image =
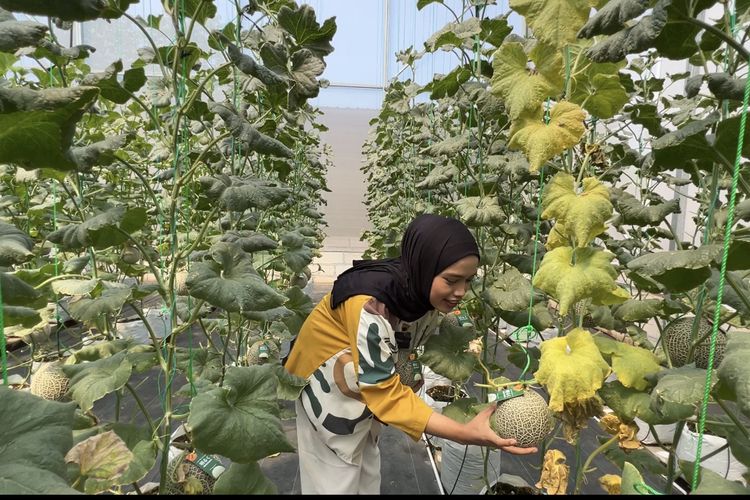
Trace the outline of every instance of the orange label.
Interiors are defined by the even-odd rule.
[[[198,455],[194,452],[191,452],[186,455],[186,460],[193,462],[196,460],[197,456]]]

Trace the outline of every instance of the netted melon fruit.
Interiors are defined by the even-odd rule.
[[[664,344],[674,367],[679,367],[687,364],[691,341],[691,334],[694,316],[686,316],[670,322],[663,331]],[[710,336],[694,348],[694,359],[696,367],[705,369],[708,365],[708,361],[710,345]],[[720,328],[717,337],[714,359],[714,367],[718,367],[722,360],[726,346],[726,335]],[[701,317],[695,339],[711,334],[712,328],[711,323]]]
[[[136,264],[142,259],[142,255],[140,251],[137,247],[127,246],[122,250],[120,257],[122,261],[128,264]]]
[[[189,451],[184,451],[169,462],[167,470],[166,487],[166,493],[172,495],[197,494],[211,494],[215,483],[216,479],[194,463],[187,459]],[[220,473],[224,470],[222,466]]]
[[[251,345],[248,349],[246,358],[249,366],[262,364],[279,361],[280,351],[276,343],[270,340],[259,340]]]
[[[48,400],[54,400],[58,401],[64,399],[69,387],[69,379],[62,370],[62,361],[43,362],[31,378],[30,391],[33,394]]]
[[[175,286],[174,284],[175,293],[179,296],[188,296],[189,292],[187,287],[186,282],[188,275],[188,271],[178,271],[175,276]]]
[[[517,447],[527,447],[538,446],[551,431],[553,427],[553,417],[544,398],[534,390],[526,390],[523,396],[519,396],[498,403],[497,407],[490,420],[490,426],[500,437],[517,440]]]
[[[413,366],[409,357],[411,351],[407,349],[401,349],[398,353],[398,357],[395,366],[396,371],[399,375],[401,383],[412,388],[413,389],[421,384],[423,380],[421,370],[418,373],[414,371]]]

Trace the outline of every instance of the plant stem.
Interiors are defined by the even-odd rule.
[[[156,429],[150,416],[140,397],[130,383],[126,383],[125,386],[132,395],[144,416],[147,421],[150,431],[150,435],[153,435]]]
[[[579,494],[582,480],[583,480],[586,471],[594,458],[618,440],[618,436],[614,435],[607,441],[601,445],[590,454],[587,459],[578,471],[577,469],[575,486],[573,494]]]

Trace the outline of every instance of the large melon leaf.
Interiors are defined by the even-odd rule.
[[[547,340],[541,344],[541,358],[539,362],[539,370],[533,374],[537,381],[544,386],[550,395],[549,408],[557,412],[563,411],[565,404],[583,402],[592,398],[601,387],[605,379],[610,374],[610,368],[601,355],[591,335],[586,329],[576,328],[563,337],[559,337]]]
[[[575,41],[578,32],[588,20],[590,11],[590,5],[588,0],[510,0],[510,8],[524,16],[535,37],[560,49],[570,43]]]
[[[263,458],[274,453],[294,451],[294,447],[287,439],[282,428],[279,416],[280,412],[277,400],[277,389],[278,379],[273,365],[247,367],[228,367],[223,385],[198,395],[192,400],[188,422],[195,446],[207,453],[216,453],[226,457],[235,462],[246,464]]]
[[[539,105],[537,111],[524,113],[512,124],[508,147],[522,149],[529,161],[530,172],[536,172],[545,162],[578,143],[585,133],[585,128],[584,124],[585,114],[581,108],[574,104],[564,101],[556,104],[550,112],[549,123],[545,123],[543,106]]]
[[[67,485],[64,455],[73,445],[72,429],[74,420],[75,404],[44,400],[27,392],[17,391],[0,384],[0,427],[3,431],[0,435],[0,452],[3,458],[0,462],[0,490],[5,494],[74,494],[79,493]]]
[[[721,245],[706,245],[697,249],[691,250],[685,250],[669,251],[645,254],[628,262],[627,267],[636,273],[650,278],[662,284],[673,292],[681,292],[690,290],[703,283],[711,276],[711,265],[720,257]]]
[[[475,338],[477,333],[472,330],[444,322],[440,322],[440,335],[431,335],[425,345],[425,349],[420,361],[436,373],[453,381],[464,381],[469,378],[474,371],[476,359],[473,355],[464,351],[468,348],[469,342]]]
[[[578,192],[575,185],[575,179],[569,174],[562,172],[555,175],[545,187],[542,201],[543,211],[541,217],[545,219],[555,219],[564,224],[567,235],[574,237],[578,247],[585,247],[598,235],[606,229],[604,223],[611,217],[613,208],[609,200],[609,189],[595,178],[589,177],[583,179],[583,190]]]
[[[610,359],[610,364],[618,379],[626,387],[632,387],[638,390],[645,390],[650,384],[645,377],[661,371],[658,358],[650,351],[640,347],[629,345],[601,335],[595,335],[594,340],[601,354]]]
[[[532,284],[555,298],[560,303],[560,314],[565,315],[573,304],[582,300],[591,298],[594,305],[610,305],[623,302],[631,297],[627,291],[617,286],[614,279],[618,275],[610,263],[614,255],[608,252],[592,248],[584,248],[574,249],[570,247],[558,247],[546,253],[537,273],[533,279]]]
[[[72,397],[79,405],[83,411],[92,410],[94,402],[110,393],[120,389],[129,381],[133,366],[126,356],[126,351],[120,351],[112,356],[92,362],[70,365],[63,365],[63,371],[70,379],[70,393]]]

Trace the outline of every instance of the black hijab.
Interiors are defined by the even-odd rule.
[[[400,258],[372,260],[357,260],[353,262],[353,267],[341,274],[334,283],[331,298],[331,307],[334,309],[348,298],[358,294],[370,295],[381,301],[402,321],[411,322],[421,317],[433,308],[429,301],[432,282],[439,273],[462,258],[472,255],[479,257],[479,251],[476,241],[471,233],[463,223],[456,219],[430,214],[419,215],[408,225],[402,240]]]

